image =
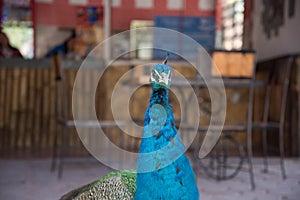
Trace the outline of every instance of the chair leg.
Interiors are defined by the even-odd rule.
[[[267,131],[268,130],[264,129],[262,135],[262,141],[263,149],[264,163],[264,167],[263,171],[264,173],[268,173],[268,162],[267,155],[268,157],[267,153],[268,149],[267,148]]]
[[[64,165],[65,154],[66,146],[66,141],[67,131],[67,127],[64,126],[63,129],[63,133],[62,142],[60,150],[60,159],[58,173],[58,178],[60,179],[62,178],[62,174]]]
[[[285,165],[284,162],[284,137],[283,137],[284,135],[283,128],[280,128],[279,135],[280,156],[280,162],[282,177],[284,179],[286,179]]]
[[[252,190],[255,190],[255,184],[254,177],[253,168],[252,159],[253,155],[252,150],[252,143],[251,139],[248,139],[247,144],[247,155],[249,168],[249,172],[251,187]]]
[[[220,158],[221,154],[221,150],[222,142],[222,138],[220,138],[219,142],[218,140],[218,145],[216,147],[216,154],[217,170],[216,168],[217,172],[216,171],[217,175],[217,180],[219,181],[223,180],[222,179],[221,175],[222,171],[221,156]]]
[[[60,125],[56,124],[55,136],[54,136],[53,151],[52,157],[51,170],[52,172],[55,171],[56,166],[57,154],[57,146],[58,126]]]

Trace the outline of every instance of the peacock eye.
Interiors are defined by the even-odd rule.
[[[157,79],[157,75],[153,72],[152,73],[152,77],[155,79]]]

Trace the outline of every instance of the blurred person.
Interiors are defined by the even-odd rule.
[[[63,43],[58,45],[54,47],[46,53],[45,57],[50,57],[54,55],[59,54],[68,57],[72,57],[74,54],[75,44],[76,40],[76,36],[75,31],[72,31],[72,33]]]
[[[0,32],[0,58],[6,58],[15,57],[19,57],[23,58],[22,54],[20,52],[17,48],[11,46],[11,45],[7,36],[4,32]]]

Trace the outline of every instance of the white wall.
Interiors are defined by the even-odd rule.
[[[285,15],[284,22],[283,26],[280,27],[278,36],[275,36],[272,32],[272,35],[270,39],[267,38],[267,36],[263,30],[263,27],[261,21],[261,14],[264,9],[263,0],[254,0],[253,21],[253,47],[257,53],[257,60],[262,60],[274,57],[291,53],[300,53],[300,0],[295,0],[295,13],[294,17],[290,18],[288,16],[288,0],[285,0],[284,15]]]
[[[39,58],[44,57],[45,55],[48,51],[49,50],[55,46],[64,42],[66,38],[70,37],[71,31],[67,29],[60,29],[54,26],[49,26],[39,25],[37,26],[36,37],[37,46],[36,53],[36,57]]]

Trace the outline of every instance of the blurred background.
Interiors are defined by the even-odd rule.
[[[149,27],[168,28],[185,34],[201,45],[217,65],[224,80],[229,81],[226,87],[226,109],[226,123],[242,120],[248,126],[244,129],[227,132],[239,132],[228,139],[224,137],[229,150],[218,155],[223,159],[227,156],[233,158],[234,175],[220,176],[212,171],[206,162],[202,162],[193,156],[199,151],[203,137],[200,130],[187,152],[190,157],[197,172],[199,188],[205,199],[236,199],[240,198],[253,199],[297,199],[300,194],[300,61],[299,57],[300,47],[300,1],[294,0],[125,0],[0,0],[1,31],[0,76],[0,199],[36,199],[46,197],[50,199],[57,198],[71,189],[96,179],[112,169],[98,163],[91,164],[86,159],[91,157],[82,144],[73,125],[68,124],[73,118],[71,106],[73,85],[78,68],[84,59],[96,45],[113,35],[130,30],[99,50],[99,54],[94,53],[95,59],[91,59],[91,65],[104,66],[113,58],[119,58],[112,62],[101,78],[102,87],[97,87],[96,106],[98,120],[114,120],[110,106],[112,92],[116,83],[129,70],[131,75],[125,79],[124,84],[146,84],[150,70],[148,63],[162,62],[165,52],[152,50],[154,45],[161,42],[166,37],[144,28]],[[187,49],[181,41],[174,40],[173,45],[184,55],[193,55],[200,59],[191,64],[179,55],[170,55],[170,62],[172,67],[193,83],[199,101],[200,114],[199,125],[210,123],[211,114],[217,114],[211,108],[210,94],[200,81],[198,72],[191,66],[201,64],[201,56],[197,49]],[[151,90],[146,85],[137,89],[130,99],[130,115],[137,124],[142,124],[144,113],[147,107]],[[177,124],[185,122],[182,115],[193,121],[193,108],[189,107],[188,91],[178,84],[173,87],[180,90],[182,95],[180,100],[170,91],[170,98]],[[112,126],[105,129],[106,136],[117,145],[129,151],[138,152],[140,140],[123,134],[118,127]],[[253,151],[253,165],[257,188],[255,192],[249,190],[249,178],[247,173],[236,173],[248,170],[249,148]],[[268,150],[270,161],[270,174],[261,173],[264,168],[265,143],[271,146]],[[265,126],[256,128],[255,123],[260,122],[276,121],[276,128],[263,133]],[[236,87],[243,84],[245,79],[259,82],[251,95],[251,88]],[[89,90],[90,81],[97,79],[93,73],[87,73],[83,75],[87,82],[81,89]],[[281,180],[280,160],[286,160],[287,181]],[[76,159],[76,164],[65,165],[62,177],[62,162],[63,158]],[[182,134],[183,141],[190,140],[188,130]],[[121,166],[121,155],[112,155]],[[45,179],[50,180],[46,186],[52,188],[48,190],[43,187]],[[182,101],[187,103],[186,107],[179,107]],[[211,159],[224,167],[222,161]],[[86,104],[78,99],[78,106]],[[17,187],[20,193],[12,192]],[[211,188],[219,188],[221,193]],[[67,134],[62,130],[69,129]],[[137,66],[145,66],[142,70]],[[127,128],[132,132],[137,130]],[[249,132],[251,138],[249,147]],[[222,179],[231,179],[223,182]]]
[[[92,0],[73,1],[69,0],[38,0],[34,1],[24,0],[1,0],[1,30],[7,34],[13,46],[17,47],[25,58],[39,58],[44,56],[51,48],[65,40],[75,31],[78,38],[77,45],[89,52],[92,45],[104,39],[105,34],[111,35],[130,29],[152,26],[170,28],[185,33],[197,41],[206,48],[223,48],[229,50],[234,49],[251,48],[256,50],[258,60],[279,56],[285,53],[293,53],[299,51],[297,42],[295,42],[299,32],[297,25],[299,21],[298,15],[299,5],[293,0],[280,1],[230,0],[198,0],[186,1],[182,0],[168,1],[154,1],[132,0],[124,2],[120,0],[113,0],[108,2]],[[152,42],[153,36],[148,32],[141,41],[140,35],[131,36],[130,40],[124,40],[117,44],[118,48],[129,48],[128,46],[144,46]],[[150,56],[151,55],[134,55],[134,57]]]

